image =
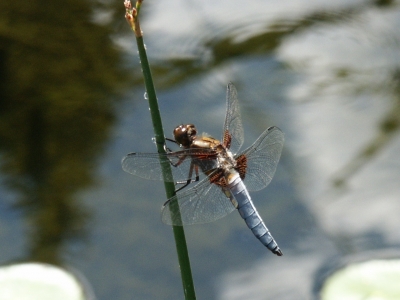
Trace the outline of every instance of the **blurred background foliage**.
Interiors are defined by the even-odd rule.
[[[28,259],[59,263],[59,248],[70,239],[81,238],[87,211],[78,208],[73,194],[92,184],[94,179],[92,173],[97,159],[109,137],[110,130],[115,121],[115,108],[121,93],[133,79],[123,66],[120,53],[111,40],[111,26],[94,23],[92,19],[93,11],[92,3],[88,1],[45,1],[37,0],[21,2],[7,0],[0,3],[0,141],[1,172],[5,175],[4,183],[18,194],[17,201],[11,204],[29,214],[30,242]]]

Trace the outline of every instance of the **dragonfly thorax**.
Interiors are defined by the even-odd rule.
[[[230,151],[221,145],[220,145],[223,150],[221,151],[219,151],[217,158],[218,163],[218,167],[224,170],[224,173],[226,173],[235,168],[237,164],[231,151]]]

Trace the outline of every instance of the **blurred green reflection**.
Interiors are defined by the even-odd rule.
[[[4,176],[6,185],[18,195],[13,206],[25,212],[29,228],[28,255],[25,259],[55,263],[60,263],[61,249],[66,242],[82,238],[84,234],[84,227],[88,212],[79,204],[74,194],[93,183],[93,170],[97,159],[109,136],[109,131],[115,120],[113,102],[129,78],[119,67],[119,55],[109,38],[110,28],[90,22],[92,16],[90,2],[75,0],[64,2],[35,0],[26,2],[4,1],[0,3],[0,104],[0,169]]]
[[[400,276],[400,264],[399,260],[374,260],[348,266],[333,274],[326,282],[321,292],[321,300],[350,299],[379,299],[383,300],[388,299],[399,299],[400,295],[400,288],[399,284]]]

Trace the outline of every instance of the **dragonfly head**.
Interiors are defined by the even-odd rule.
[[[185,148],[188,148],[196,138],[197,131],[194,125],[192,124],[181,124],[175,128],[173,132],[175,140],[180,145]]]

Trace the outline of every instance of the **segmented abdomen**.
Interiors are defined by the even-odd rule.
[[[281,257],[282,252],[258,213],[245,186],[238,173],[236,171],[235,174],[228,179],[228,184],[229,188],[233,195],[237,203],[237,208],[239,213],[253,233],[260,241],[263,244],[272,252],[277,255]]]

